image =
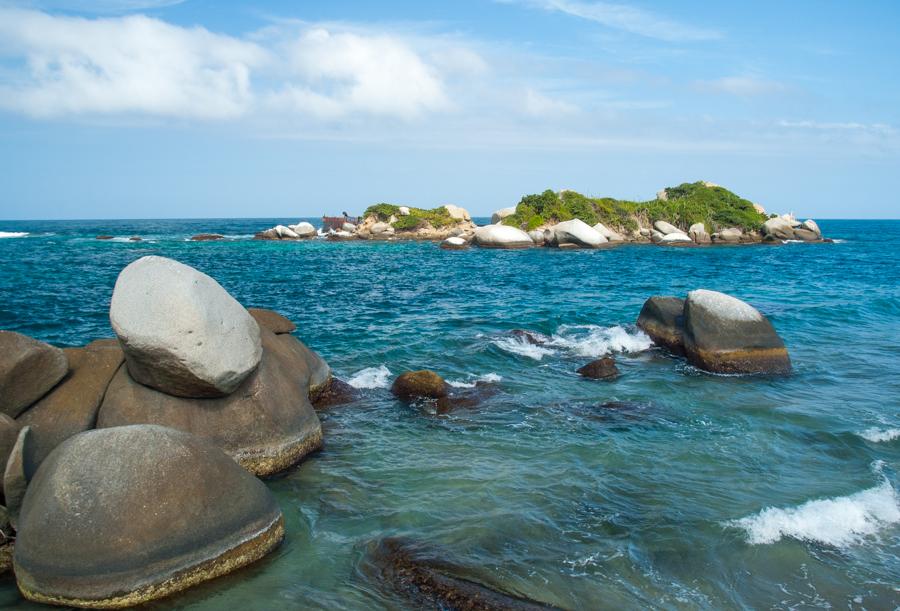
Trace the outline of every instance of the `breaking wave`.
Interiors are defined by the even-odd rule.
[[[377,367],[372,367],[364,369],[356,373],[348,380],[348,384],[358,389],[366,389],[387,388],[391,372],[384,364]]]
[[[565,325],[560,327],[555,335],[551,338],[550,345],[561,347],[566,349],[576,356],[598,358],[613,353],[634,353],[648,350],[652,345],[652,341],[644,332],[637,329],[631,331],[621,326],[603,327],[595,325],[581,325],[573,326]]]
[[[478,382],[495,383],[502,381],[502,376],[492,372],[468,381],[459,381],[447,380],[447,384],[456,388],[474,388]]]
[[[10,232],[0,231],[0,239],[5,238],[17,238],[26,237],[30,234],[27,232]]]
[[[882,442],[888,442],[900,438],[900,428],[880,429],[874,428],[870,428],[857,434],[860,435],[859,436],[871,442],[877,443]]]

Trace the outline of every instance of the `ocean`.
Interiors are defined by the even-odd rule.
[[[63,347],[112,336],[107,310],[116,276],[131,261],[149,254],[169,256],[211,275],[246,306],[272,307],[297,323],[296,335],[328,361],[337,376],[362,389],[361,401],[321,412],[326,447],[286,475],[268,482],[286,515],[286,543],[267,560],[157,604],[158,608],[254,608],[403,609],[415,606],[372,576],[367,557],[379,538],[398,535],[442,550],[443,557],[480,582],[566,609],[895,608],[900,604],[900,260],[900,221],[821,221],[822,231],[836,243],[669,248],[630,244],[606,250],[442,251],[434,243],[290,242],[251,241],[253,232],[294,219],[0,222],[0,326]],[[788,347],[796,371],[784,378],[721,376],[704,373],[658,350],[633,326],[642,304],[652,294],[682,295],[697,287],[727,292],[749,302],[769,317]],[[459,387],[492,380],[500,391],[480,405],[438,416],[394,401],[387,386],[403,370],[431,368]],[[613,382],[584,381],[575,372],[582,364],[607,353],[616,356],[622,375]],[[0,582],[0,608],[28,608],[9,577]],[[536,347],[509,334],[518,328],[548,335],[549,343]],[[222,242],[189,242],[187,238],[202,231],[226,234]],[[99,233],[118,237],[98,242]]]

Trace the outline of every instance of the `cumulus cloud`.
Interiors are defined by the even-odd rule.
[[[616,29],[650,38],[671,42],[682,42],[711,40],[721,38],[721,34],[716,31],[672,20],[652,12],[629,5],[606,2],[586,2],[574,0],[498,0],[504,3],[524,4],[549,11],[558,12],[594,22],[610,28]]]
[[[730,76],[712,80],[699,81],[695,83],[697,89],[702,91],[727,94],[744,97],[764,95],[783,92],[788,88],[782,83],[753,76]]]

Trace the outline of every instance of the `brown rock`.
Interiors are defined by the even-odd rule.
[[[595,360],[580,368],[577,371],[581,376],[592,379],[598,379],[611,380],[619,376],[619,372],[614,357],[604,357],[599,359]]]
[[[277,336],[277,340],[292,354],[294,358],[303,363],[305,374],[307,375],[308,397],[310,401],[314,401],[319,394],[327,387],[332,378],[330,367],[325,360],[292,335],[285,334]]]
[[[60,349],[18,333],[7,331],[0,331],[0,412],[15,418],[25,409],[43,396],[61,380],[68,370],[68,364],[64,353]]]
[[[296,330],[296,325],[290,320],[278,313],[272,310],[260,308],[247,308],[248,311],[261,327],[267,328],[275,334],[289,334]]]
[[[643,306],[636,323],[637,327],[644,331],[656,344],[676,354],[684,354],[683,325],[683,318],[684,300],[676,297],[654,296],[648,299]]]
[[[819,241],[821,240],[821,236],[813,231],[806,229],[798,228],[794,229],[794,233],[795,239],[810,242]]]
[[[291,336],[277,336],[267,329],[261,328],[263,355],[259,366],[230,396],[208,399],[192,399],[171,396],[137,383],[131,379],[125,367],[120,368],[110,384],[100,409],[97,426],[101,428],[144,423],[161,425],[192,433],[209,439],[248,470],[258,475],[270,475],[291,467],[312,451],[319,449],[322,443],[321,425],[308,399],[310,374],[306,359],[294,344],[300,344]]]
[[[220,234],[199,234],[191,237],[190,240],[193,241],[215,241],[224,239],[224,236]]]
[[[31,454],[30,447],[32,440],[30,428],[26,426],[21,429],[6,465],[3,478],[4,498],[8,518],[13,527],[17,527],[17,519],[29,483],[35,471],[35,467],[27,458]]]
[[[402,374],[394,381],[391,390],[393,394],[402,400],[409,401],[420,399],[440,399],[448,396],[448,386],[441,376],[431,370],[421,370],[417,371],[409,371]]]
[[[94,239],[101,240],[110,240],[114,238],[114,236],[110,235],[99,235]]]
[[[5,414],[0,414],[0,465],[5,466],[16,442],[22,425],[18,422]],[[2,493],[0,493],[0,498],[2,498]]]
[[[345,382],[337,378],[332,377],[327,385],[317,393],[315,397],[311,399],[315,408],[320,410],[353,402],[358,399],[360,395],[357,389]]]
[[[137,236],[133,236],[129,238],[129,241],[135,242],[139,242],[144,240],[141,237]]]
[[[20,425],[32,427],[32,439],[30,460],[35,466],[39,465],[54,448],[66,439],[80,432],[94,428],[99,408],[107,388],[114,375],[124,361],[123,353],[117,340],[96,340],[83,348],[68,348],[64,350],[70,366],[70,373],[50,393],[17,418]]]

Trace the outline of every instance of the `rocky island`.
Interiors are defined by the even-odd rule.
[[[714,183],[700,181],[661,189],[653,200],[638,202],[605,197],[593,198],[571,190],[552,191],[523,196],[516,206],[500,209],[493,213],[490,225],[476,226],[467,210],[452,204],[426,209],[382,203],[367,207],[359,224],[345,223],[340,229],[318,233],[308,221],[288,226],[280,225],[258,233],[255,239],[278,240],[302,240],[320,236],[338,240],[416,240],[441,241],[444,249],[459,250],[474,245],[491,248],[527,248],[538,246],[565,248],[598,248],[630,243],[670,246],[698,246],[716,244],[781,244],[787,241],[826,242],[815,220],[798,221],[790,214],[767,214],[764,208]]]

